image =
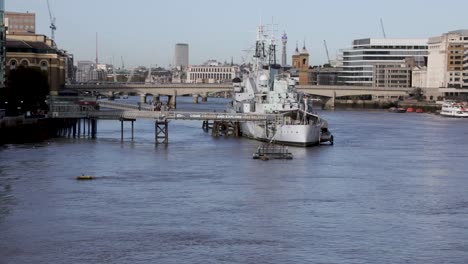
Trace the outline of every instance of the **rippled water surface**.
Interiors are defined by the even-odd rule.
[[[170,122],[170,145],[154,145],[154,124],[149,121],[140,120],[135,123],[135,141],[131,143],[128,123],[125,132],[125,142],[120,143],[120,124],[116,121],[99,121],[97,139],[55,139],[36,144],[0,146],[0,263],[314,263],[468,263],[468,120],[444,118],[427,114],[398,114],[381,111],[341,111],[321,112],[328,119],[335,138],[335,145],[306,148],[290,148],[294,155],[294,160],[272,160],[267,162],[251,159],[252,155],[259,143],[248,139],[212,137],[201,129],[201,123],[193,121]],[[222,110],[225,100],[215,100],[196,106],[190,104],[190,97],[179,101],[179,109]],[[83,173],[97,176],[97,180],[80,182],[74,179]]]

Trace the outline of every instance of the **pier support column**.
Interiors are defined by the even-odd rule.
[[[168,144],[168,122],[167,120],[161,121],[157,120],[155,123],[155,142],[157,145],[160,144]]]
[[[123,138],[124,136],[123,135],[124,123],[123,119],[120,119],[121,125],[121,140],[123,143]]]
[[[131,139],[133,142],[134,138],[134,120],[131,120]]]
[[[140,102],[141,104],[145,104],[146,102],[146,94],[142,95],[140,95]]]
[[[204,92],[206,93],[203,93],[202,98],[202,102],[207,102],[208,100],[208,92]]]
[[[91,118],[91,124],[92,130],[91,128],[92,132],[91,130],[91,136],[94,140],[96,138],[97,130],[97,119],[93,118],[92,120]]]
[[[78,133],[77,132],[78,139],[81,135],[81,119],[82,118],[78,119],[77,123],[77,127]]]
[[[155,103],[159,103],[160,101],[160,94],[156,94],[153,96],[154,100]]]
[[[196,104],[198,104],[198,100],[199,96],[198,94],[194,94],[193,96],[192,94],[193,99],[193,103]]]
[[[88,137],[91,137],[91,132],[92,128],[91,124],[92,126],[92,121],[91,123],[92,120],[88,118],[87,120],[88,126]]]
[[[175,90],[173,95],[169,96],[169,100],[168,104],[171,108],[172,109],[176,109],[177,101],[176,103],[177,91]]]
[[[336,92],[333,92],[333,93],[332,97],[327,100],[326,103],[325,103],[323,108],[327,110],[334,110],[335,108]]]

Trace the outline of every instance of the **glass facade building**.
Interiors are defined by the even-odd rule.
[[[427,61],[428,51],[427,39],[373,39],[369,38],[365,39],[354,40],[352,48],[348,49],[342,51],[343,55],[343,70],[340,77],[340,82],[346,85],[373,86],[374,80],[375,65],[399,63],[404,63],[405,59],[412,58],[417,65],[425,65]]]

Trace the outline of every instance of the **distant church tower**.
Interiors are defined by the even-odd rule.
[[[309,83],[309,54],[305,46],[305,42],[304,41],[304,45],[300,53],[299,50],[297,43],[295,53],[292,57],[293,61],[293,67],[298,70],[299,74],[299,85],[308,85]]]
[[[286,33],[284,33],[282,37],[283,50],[282,51],[282,65],[284,68],[287,64],[287,41],[288,39]]]

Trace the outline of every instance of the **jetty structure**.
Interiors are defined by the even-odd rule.
[[[212,130],[212,136],[241,136],[239,127],[241,122],[275,122],[279,123],[283,122],[283,116],[278,114],[235,113],[215,112],[198,112],[166,111],[154,111],[153,107],[149,105],[134,105],[125,103],[109,101],[99,101],[93,98],[77,97],[62,97],[58,96],[48,98],[49,112],[48,117],[52,119],[59,128],[58,133],[59,136],[73,137],[86,137],[95,138],[97,135],[97,120],[115,120],[121,122],[121,140],[124,141],[124,123],[127,122],[131,123],[131,139],[134,140],[134,122],[138,119],[149,119],[154,121],[155,125],[155,144],[169,144],[169,132],[168,127],[169,121],[176,120],[196,120],[203,121],[203,128]]]

